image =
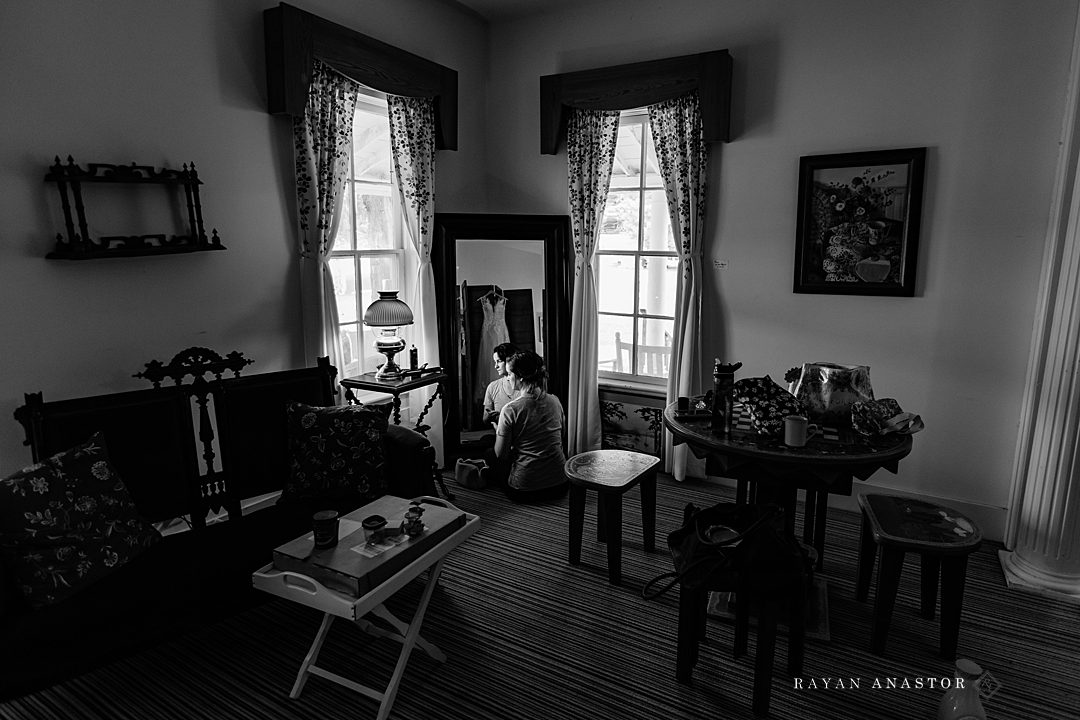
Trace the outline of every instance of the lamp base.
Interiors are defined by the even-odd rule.
[[[394,381],[401,380],[404,376],[402,369],[393,360],[393,353],[385,353],[387,356],[387,361],[375,372],[375,379],[381,381]]]
[[[374,343],[375,350],[387,358],[385,363],[376,371],[375,379],[381,381],[395,381],[404,378],[402,370],[394,361],[394,356],[405,348],[405,341],[396,335],[396,328],[383,328]]]

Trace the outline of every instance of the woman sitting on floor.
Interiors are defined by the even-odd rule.
[[[497,479],[511,499],[520,502],[533,502],[559,498],[565,493],[568,485],[564,469],[564,412],[560,399],[544,390],[547,374],[543,359],[533,351],[525,351],[512,355],[507,365],[507,376],[517,396],[502,407],[497,424],[495,448]]]

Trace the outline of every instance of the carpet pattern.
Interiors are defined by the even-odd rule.
[[[678,525],[686,502],[704,505],[732,497],[728,490],[709,484],[679,484],[662,475],[658,487],[656,553],[643,552],[637,492],[628,493],[624,502],[623,586],[607,584],[605,547],[595,540],[595,496],[590,493],[581,566],[567,565],[567,501],[539,506],[516,506],[494,491],[469,491],[451,483],[459,507],[482,517],[481,531],[449,557],[421,633],[449,655],[448,663],[439,664],[422,652],[413,652],[390,718],[414,720],[565,720],[687,718],[750,718],[754,633],[750,635],[750,655],[731,659],[732,624],[713,619],[690,687],[674,682],[677,591],[647,603],[638,594],[645,581],[672,568],[664,539]],[[98,719],[123,720],[207,719],[260,720],[271,718],[320,719],[375,717],[376,702],[317,677],[309,679],[300,700],[286,696],[321,619],[316,611],[275,598],[238,616],[40,692],[0,704],[2,720]],[[873,680],[952,677],[952,664],[937,657],[938,623],[918,617],[918,565],[913,558],[906,562],[885,657],[874,656],[868,649],[872,604],[854,601],[858,515],[831,510],[823,574],[828,578],[831,642],[807,644],[802,689],[782,674],[787,650],[785,634],[780,634],[770,716],[777,719],[903,719],[935,717],[941,689],[872,689]],[[991,718],[1075,718],[1080,707],[1080,607],[1034,594],[1007,590],[992,542],[970,557],[959,652],[992,673],[1001,688],[984,703]],[[334,624],[319,663],[371,686],[388,681],[400,644],[374,638],[339,620]],[[409,617],[422,588],[414,582],[387,605],[401,618]],[[859,689],[820,689],[823,678],[861,679]],[[806,689],[813,677],[819,689]]]

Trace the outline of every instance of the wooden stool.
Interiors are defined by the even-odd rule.
[[[656,482],[659,459],[653,456],[624,450],[596,450],[577,454],[566,461],[565,472],[570,483],[570,517],[569,562],[575,565],[580,563],[585,506],[586,491],[595,490],[598,494],[597,540],[607,543],[608,574],[610,583],[619,584],[621,580],[622,496],[626,491],[640,483],[644,547],[647,552],[654,551]]]
[[[921,557],[921,615],[930,620],[934,617],[937,589],[940,576],[941,592],[940,651],[945,659],[955,660],[968,556],[980,546],[983,534],[974,522],[952,509],[904,497],[865,493],[858,498],[862,512],[861,539],[856,594],[858,600],[865,601],[868,595],[873,568],[879,545],[881,550],[870,649],[877,654],[883,654],[906,551],[918,552]]]

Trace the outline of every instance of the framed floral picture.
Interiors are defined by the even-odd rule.
[[[809,156],[800,159],[794,286],[794,292],[803,293],[897,296],[914,296],[914,290],[926,152],[926,147],[891,150]]]

